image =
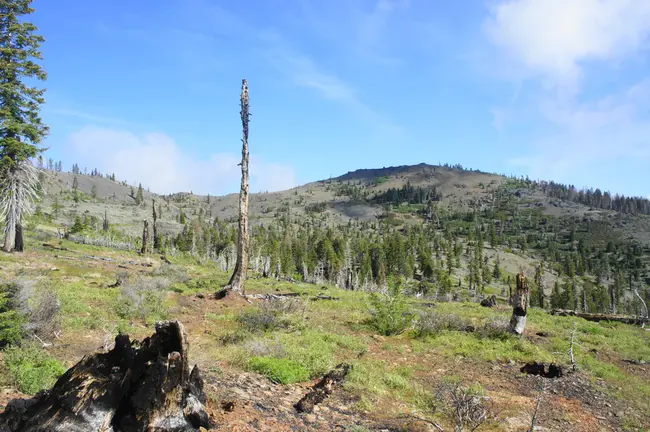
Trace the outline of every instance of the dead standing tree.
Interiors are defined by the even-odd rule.
[[[147,246],[149,234],[148,223],[149,222],[145,219],[143,222],[144,227],[143,225],[142,243],[141,254],[146,254],[147,252]]]
[[[242,140],[241,185],[239,200],[239,224],[237,250],[237,258],[235,268],[228,285],[220,292],[224,294],[231,290],[240,294],[244,294],[248,265],[249,232],[248,221],[249,185],[249,157],[248,144],[249,122],[249,94],[247,80],[243,78],[242,82],[241,99],[241,116],[243,136]]]
[[[513,311],[510,323],[510,331],[519,335],[523,334],[526,325],[527,317],[527,309],[529,301],[529,293],[527,279],[522,270],[517,276],[516,281],[517,288],[512,301],[513,307]]]
[[[153,228],[153,249],[156,251],[160,250],[160,239],[158,235],[157,228],[157,220],[158,216],[156,211],[156,207],[155,200],[152,200],[152,206]]]

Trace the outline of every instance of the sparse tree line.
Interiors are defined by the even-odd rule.
[[[486,287],[498,283],[506,297],[511,294],[504,287],[514,287],[514,277],[502,269],[498,251],[493,247],[502,247],[507,251],[532,254],[544,261],[531,276],[531,305],[591,312],[622,312],[641,313],[641,305],[631,294],[637,289],[645,301],[649,301],[648,277],[643,263],[647,260],[647,251],[635,244],[609,242],[587,246],[582,232],[588,230],[585,225],[566,226],[567,222],[542,215],[538,210],[521,211],[512,207],[513,214],[502,215],[503,223],[499,220],[499,206],[508,208],[507,204],[497,204],[494,209],[479,213],[446,212],[443,208],[435,209],[436,221],[397,229],[384,221],[372,222],[351,221],[348,225],[333,227],[316,220],[295,221],[286,215],[269,225],[252,227],[249,266],[267,277],[290,278],[319,283],[327,282],[349,289],[376,289],[385,287],[388,279],[397,277],[411,281],[417,292],[439,298],[456,296],[463,290],[476,299],[483,295]],[[187,221],[178,235],[161,237],[160,244],[163,249],[219,261],[225,270],[232,269],[236,231],[231,223],[218,219],[210,220],[201,209],[198,217]],[[546,272],[558,275],[558,282],[552,286],[545,282]]]

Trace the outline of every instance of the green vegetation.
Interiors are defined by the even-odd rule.
[[[33,344],[27,344],[24,346],[7,348],[3,353],[3,360],[6,367],[10,372],[19,390],[24,393],[29,394],[34,394],[41,390],[49,388],[53,385],[57,378],[66,371],[65,367],[41,348]]]
[[[249,366],[251,370],[264,375],[274,382],[282,384],[290,384],[309,380],[309,373],[305,367],[294,361],[284,358],[252,357],[249,362]]]
[[[392,335],[401,333],[409,327],[414,318],[414,314],[410,311],[408,299],[403,293],[401,284],[397,283],[390,284],[388,293],[383,295],[375,293],[372,293],[369,299],[372,307],[372,324],[379,333],[383,335]]]

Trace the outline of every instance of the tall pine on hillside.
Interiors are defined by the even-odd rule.
[[[0,210],[5,220],[5,234],[3,250],[9,252],[15,248],[22,250],[22,220],[23,214],[30,212],[35,198],[38,179],[37,173],[29,159],[35,157],[43,150],[38,145],[49,130],[42,122],[39,113],[40,105],[44,103],[43,95],[45,90],[26,84],[38,80],[46,80],[46,74],[35,61],[41,59],[39,48],[45,38],[35,34],[37,27],[31,23],[24,21],[24,17],[33,13],[32,0],[5,0],[0,2],[0,179]]]

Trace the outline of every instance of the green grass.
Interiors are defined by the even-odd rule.
[[[283,358],[253,357],[248,364],[251,370],[266,376],[272,381],[281,384],[290,384],[309,380],[309,371],[299,363],[295,361]]]
[[[27,394],[34,394],[41,390],[49,388],[53,385],[57,378],[65,372],[66,368],[42,348],[31,344],[7,348],[3,354],[3,358],[5,366],[9,371],[20,391]]]

